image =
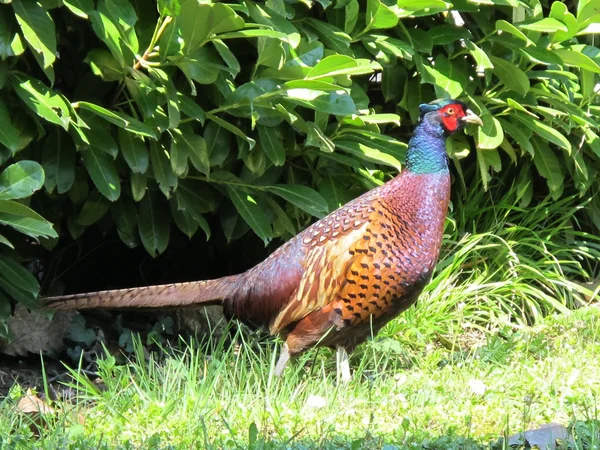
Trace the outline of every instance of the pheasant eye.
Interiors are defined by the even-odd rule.
[[[455,113],[456,112],[454,108],[448,108],[446,111],[448,115],[454,115]]]

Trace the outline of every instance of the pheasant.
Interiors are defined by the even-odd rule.
[[[483,124],[461,101],[444,99],[420,105],[420,120],[408,145],[405,167],[396,178],[362,195],[310,226],[280,247],[261,263],[241,274],[210,280],[87,293],[47,298],[46,306],[51,309],[134,308],[184,307],[194,305],[221,304],[227,317],[234,317],[251,326],[267,328],[271,334],[281,336],[285,341],[275,368],[276,376],[281,374],[291,356],[297,355],[314,346],[326,346],[337,350],[338,371],[345,382],[350,379],[348,352],[377,332],[388,322],[413,304],[429,280],[439,255],[450,194],[450,177],[444,139],[463,128],[466,123]]]

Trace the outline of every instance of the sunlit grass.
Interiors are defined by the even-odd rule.
[[[397,346],[397,342],[383,336],[365,345],[351,360],[354,378],[347,386],[336,384],[334,358],[330,351],[310,352],[293,362],[280,380],[270,376],[277,348],[273,342],[241,342],[242,335],[233,336],[238,345],[229,345],[227,335],[220,342],[166,349],[168,356],[147,355],[138,343],[129,365],[116,365],[112,356],[99,361],[99,372],[104,385],[94,383],[74,369],[72,385],[79,392],[73,402],[54,402],[55,418],[39,426],[40,438],[33,437],[28,418],[18,413],[11,397],[0,405],[0,437],[6,445],[19,448],[70,448],[247,448],[252,442],[256,448],[380,448],[387,444],[402,448],[420,448],[424,442],[438,442],[434,448],[479,448],[500,437],[508,426],[510,434],[553,421],[567,425],[577,419],[586,420],[596,419],[596,397],[600,391],[599,310],[593,307],[549,318],[537,326],[519,331],[507,327],[478,340],[469,348],[453,351],[433,343],[422,349]]]

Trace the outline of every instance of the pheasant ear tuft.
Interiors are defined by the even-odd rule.
[[[427,103],[423,103],[425,104],[420,104],[419,107],[421,118],[426,114],[430,112],[435,111],[439,109],[439,105],[435,104]]]

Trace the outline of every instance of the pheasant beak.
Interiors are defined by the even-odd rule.
[[[469,109],[467,109],[466,114],[466,115],[461,118],[461,121],[465,123],[473,123],[478,125],[483,127],[483,123],[480,117],[475,114]]]

